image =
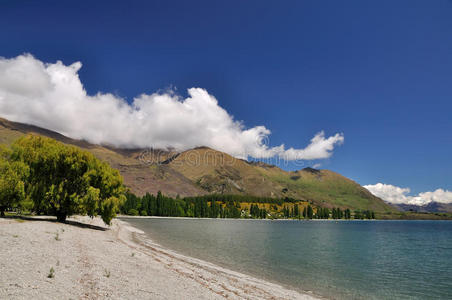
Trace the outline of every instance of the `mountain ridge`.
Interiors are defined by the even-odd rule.
[[[394,204],[396,207],[403,211],[411,211],[425,213],[452,213],[452,203],[451,203],[430,202],[429,204],[423,205],[401,204]]]
[[[67,144],[73,145],[91,152],[97,157],[107,162],[114,168],[118,169],[123,177],[125,185],[135,194],[142,195],[149,192],[155,194],[160,190],[165,194],[171,196],[195,196],[215,193],[220,194],[238,194],[277,198],[291,198],[306,201],[329,208],[336,207],[367,210],[383,213],[397,212],[397,210],[372,194],[366,189],[352,180],[330,170],[307,168],[295,171],[286,171],[276,166],[260,162],[252,162],[232,157],[231,155],[206,147],[198,147],[179,152],[172,150],[148,149],[125,149],[92,144],[85,141],[72,139],[56,132],[35,126],[9,121],[0,117],[0,143],[10,144],[16,139],[25,134],[36,134],[53,138]]]

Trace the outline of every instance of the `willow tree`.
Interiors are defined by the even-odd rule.
[[[4,213],[7,208],[14,208],[20,205],[25,198],[25,184],[24,182],[28,174],[28,169],[26,165],[19,161],[11,161],[11,150],[0,146],[0,216],[4,216]]]
[[[38,214],[42,212],[56,216],[58,221],[65,221],[67,217],[76,214],[86,214],[92,217],[100,214],[105,224],[110,224],[111,220],[116,214],[120,203],[124,198],[124,189],[122,178],[117,170],[112,169],[109,165],[97,159],[90,153],[73,146],[69,146],[52,139],[33,135],[28,135],[16,141],[12,146],[13,151],[12,158],[25,164],[29,167],[30,173],[25,187],[27,193],[33,202],[33,208]]]

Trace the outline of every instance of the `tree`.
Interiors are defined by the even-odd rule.
[[[330,212],[328,208],[323,208],[322,211],[323,216],[322,214],[322,216],[324,219],[328,219],[329,217]]]
[[[58,221],[64,222],[68,216],[75,214],[86,214],[92,217],[100,214],[105,224],[110,224],[111,220],[116,214],[120,203],[125,200],[123,183],[119,171],[113,169],[105,163],[100,161],[90,153],[73,146],[69,146],[49,138],[28,135],[15,141],[12,146],[13,151],[11,156],[15,161],[22,162],[29,167],[30,173],[25,186],[26,192],[32,200],[35,211],[55,215]]]
[[[347,208],[344,213],[345,217],[345,219],[351,219],[351,213],[350,209]]]
[[[300,213],[298,204],[295,204],[294,207],[293,212],[294,210],[294,217],[298,218],[299,220],[300,216]]]
[[[343,217],[343,211],[339,208],[336,209],[337,217],[338,219],[342,219]]]
[[[308,205],[307,210],[307,217],[310,219],[312,219],[313,215],[313,210],[311,206],[312,205]]]
[[[286,206],[284,206],[283,211],[284,218],[289,218],[290,216],[290,209]]]
[[[266,208],[264,208],[260,210],[260,218],[262,219],[266,219],[267,217],[267,213]]]
[[[211,200],[210,209],[210,217],[213,218],[217,218],[219,211],[218,204],[217,206],[216,201],[214,198]]]
[[[12,208],[20,205],[20,204],[25,198],[25,186],[24,181],[28,175],[28,168],[23,162],[10,161],[11,150],[2,147],[0,150],[0,216],[4,217],[4,213],[7,208]]]
[[[365,215],[364,212],[363,212],[359,210],[355,210],[354,219],[364,219]]]

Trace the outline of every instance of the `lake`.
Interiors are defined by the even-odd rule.
[[[338,299],[442,299],[452,298],[452,221],[280,221],[232,219],[123,218],[122,219],[142,230],[154,241],[168,248],[183,254],[208,261],[227,268],[244,273],[302,291],[309,290],[326,297]]]

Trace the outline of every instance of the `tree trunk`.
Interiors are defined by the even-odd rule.
[[[64,213],[59,212],[59,213],[56,214],[57,218],[57,221],[60,222],[65,222],[66,220],[67,215]]]
[[[0,206],[0,217],[5,217],[5,213],[4,213],[6,208],[4,206]]]

